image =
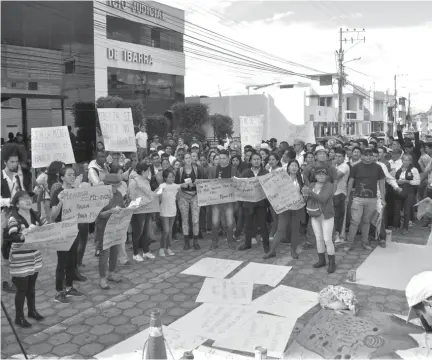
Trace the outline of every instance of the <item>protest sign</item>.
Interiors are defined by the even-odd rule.
[[[95,221],[100,212],[109,202],[112,197],[112,186],[97,186],[97,187],[73,189],[68,189],[63,191],[63,196],[62,219],[65,220],[76,218],[79,223],[91,223]]]
[[[100,108],[102,109],[97,109],[98,113],[99,122],[104,142],[105,149],[108,151],[137,152],[132,113],[131,108]]]
[[[305,204],[303,197],[300,193],[299,189],[297,188],[285,169],[281,168],[268,174],[258,177],[262,187],[267,197],[276,213],[279,214],[287,210],[297,210],[304,206]]]
[[[425,198],[413,206],[417,206],[417,219],[420,220],[426,215],[431,216],[432,216],[432,199],[428,197]]]
[[[159,196],[156,196],[149,202],[143,197],[140,203],[140,206],[136,207],[134,211],[135,214],[149,213],[153,213],[160,212],[160,201]],[[145,202],[143,204],[142,200],[143,201]]]
[[[235,201],[257,202],[262,200],[266,198],[266,196],[259,181],[259,177],[247,178],[239,178],[233,177],[233,185],[235,189]]]
[[[197,185],[198,205],[201,206],[205,206],[212,205],[235,202],[235,189],[233,179],[229,178],[230,179],[204,179],[196,180],[195,184]]]
[[[75,163],[75,159],[67,126],[60,126],[58,127],[32,128],[31,131],[31,144],[32,166],[34,168],[48,167],[53,161],[60,161],[69,164]]]
[[[127,208],[122,210],[117,214],[111,214],[106,225],[103,240],[103,250],[109,249],[111,246],[118,245],[122,244],[126,242],[127,231],[131,220],[131,218],[134,212],[134,208]]]
[[[239,116],[240,124],[240,131],[241,143],[243,147],[247,145],[255,146],[262,143],[263,132],[264,128],[264,115],[258,115],[254,116]]]
[[[60,251],[69,251],[69,250],[77,236],[78,232],[78,228],[76,220],[72,220],[49,224],[43,226],[30,228],[25,234],[25,241],[24,245],[34,246],[36,247],[40,246],[51,250]]]
[[[286,141],[291,145],[293,144],[295,140],[301,140],[307,143],[315,144],[316,142],[315,138],[313,122],[309,122],[303,125],[298,125],[290,124],[289,126],[289,130],[287,134]]]

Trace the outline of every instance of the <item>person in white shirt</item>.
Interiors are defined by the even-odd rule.
[[[394,174],[398,168],[399,169],[402,165],[402,150],[399,148],[397,148],[392,150],[391,155],[392,158],[389,161],[392,172],[392,174]]]
[[[296,159],[300,166],[301,167],[304,161],[304,154],[305,156],[304,145],[305,145],[304,141],[296,139],[295,141],[294,139],[294,149],[296,153]]]
[[[137,145],[139,148],[147,149],[148,137],[148,136],[145,130],[146,130],[145,125],[141,125],[140,130],[136,135],[136,139]]]
[[[345,150],[341,148],[335,148],[335,160],[337,172],[337,181],[336,190],[333,197],[333,201],[335,212],[334,220],[335,224],[335,243],[341,243],[342,241],[339,236],[340,236],[342,230],[345,211],[345,201],[347,194],[347,188],[350,169],[349,165],[345,161]]]

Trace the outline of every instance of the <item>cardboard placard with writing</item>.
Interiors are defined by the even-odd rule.
[[[105,150],[109,151],[132,152],[136,152],[137,150],[133,123],[132,112],[130,108],[100,108],[102,109],[97,109],[98,113],[99,122],[104,142]]]
[[[69,251],[69,250],[77,236],[78,232],[77,220],[73,219],[72,220],[49,224],[43,226],[30,228],[25,235],[25,242],[23,246],[36,247],[41,247],[55,251]]]
[[[266,198],[264,191],[259,181],[259,177],[247,178],[239,178],[233,177],[233,183],[235,190],[235,197],[236,201],[255,202],[261,201]]]
[[[75,160],[73,151],[67,126],[60,126],[56,127],[31,128],[31,145],[32,167],[35,168],[47,167],[54,161],[60,161],[69,164],[75,163]]]
[[[231,177],[227,179],[200,179],[195,182],[197,187],[198,203],[199,206],[204,206],[220,204],[235,202],[235,192],[234,181]]]
[[[62,219],[65,220],[76,218],[78,223],[91,223],[95,221],[100,212],[109,202],[112,197],[112,186],[96,186],[98,187],[73,189],[67,189],[63,191],[63,196]]]
[[[282,168],[268,174],[258,177],[262,187],[267,197],[276,213],[279,214],[287,210],[297,210],[303,207],[305,204],[303,197],[284,168]]]
[[[134,213],[138,214],[147,213],[155,213],[160,212],[160,197],[156,196],[149,202],[147,202],[143,205],[141,205],[136,208],[135,207]],[[143,200],[147,201],[146,199],[142,198]],[[142,202],[139,204],[143,204]]]
[[[103,240],[103,251],[115,245],[119,245],[125,243],[126,241],[127,232],[132,216],[134,212],[134,208],[127,208],[122,210],[117,214],[111,214],[107,222],[104,233]]]
[[[262,143],[263,132],[264,128],[264,115],[258,115],[254,116],[239,116],[240,124],[240,131],[241,143],[242,147],[248,145],[255,146]]]
[[[295,139],[296,140],[301,140],[305,142],[305,143],[309,143],[313,144],[316,143],[313,122],[309,122],[303,125],[297,125],[291,124],[289,128],[289,134],[286,140],[290,145],[294,144]]]

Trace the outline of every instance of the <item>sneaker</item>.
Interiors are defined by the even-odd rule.
[[[413,221],[409,221],[409,227],[415,226],[414,225]]]
[[[133,260],[137,262],[142,262],[144,261],[143,257],[139,254],[133,256]]]
[[[163,249],[159,249],[159,256],[161,257],[165,257],[165,250]]]
[[[146,253],[143,253],[143,258],[153,259],[157,258],[150,252]]]
[[[59,292],[61,293],[57,293],[54,300],[56,302],[64,304],[70,304],[71,302],[70,300],[66,298],[66,296],[64,292]]]
[[[68,290],[66,290],[65,295],[68,297],[82,297],[84,296],[83,293],[82,293],[73,287]]]
[[[252,238],[251,241],[252,245],[257,245],[258,243],[257,239],[256,238]]]
[[[372,247],[368,244],[362,244],[362,248],[366,250],[372,250]]]
[[[270,236],[269,239],[270,242],[274,241],[274,236]]]
[[[119,266],[123,266],[125,267],[132,266],[132,264],[128,259],[127,261],[123,263],[119,262]]]
[[[169,247],[167,250],[166,248],[166,253],[170,256],[174,256],[175,254]]]

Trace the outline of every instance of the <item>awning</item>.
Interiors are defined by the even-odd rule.
[[[1,100],[2,102],[8,100],[12,98],[16,98],[37,99],[55,99],[62,100],[67,99],[67,96],[61,95],[52,94],[34,93],[11,92],[8,91],[4,92],[3,90],[1,93]]]

